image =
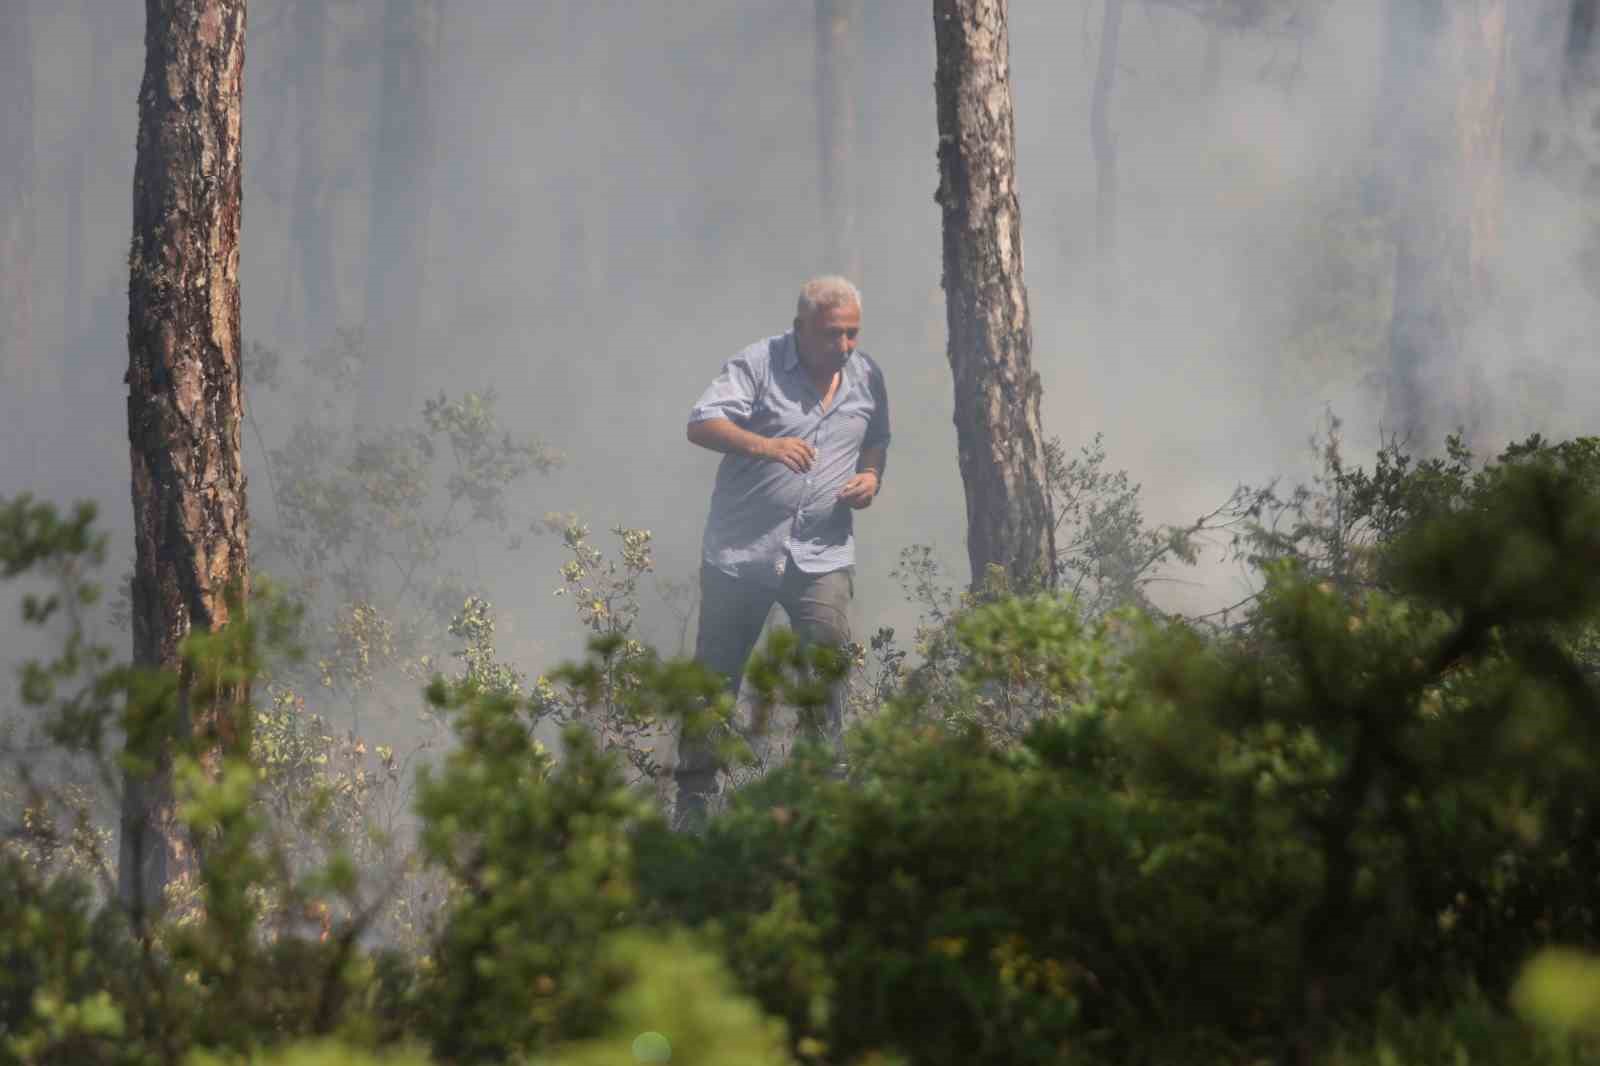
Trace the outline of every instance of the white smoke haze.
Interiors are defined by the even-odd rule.
[[[751,340],[787,329],[798,284],[821,270],[813,5],[792,0],[699,0],[695,3],[473,1],[443,8],[418,396],[496,388],[503,419],[566,453],[563,469],[525,483],[523,510],[578,512],[607,549],[612,524],[651,528],[662,577],[692,578],[716,459],[684,441],[687,409],[724,360]],[[1228,31],[1214,54],[1205,26],[1164,3],[1128,3],[1111,120],[1121,158],[1115,304],[1101,300],[1089,116],[1103,1],[1012,0],[1011,39],[1025,261],[1046,432],[1075,450],[1103,432],[1110,462],[1140,482],[1151,522],[1185,522],[1221,503],[1237,483],[1305,479],[1313,462],[1306,442],[1331,408],[1345,419],[1348,455],[1364,462],[1381,430],[1387,256],[1380,229],[1352,227],[1371,160],[1383,42],[1383,0],[1304,3],[1298,37]],[[130,556],[125,400],[126,247],[143,26],[134,4],[34,2],[39,290],[61,293],[70,255],[82,256],[84,305],[45,301],[36,329],[62,370],[59,390],[38,397],[29,425],[12,427],[0,490],[100,500],[116,573]],[[888,374],[895,434],[883,494],[858,520],[857,637],[889,624],[907,636],[917,616],[889,574],[904,546],[933,543],[954,585],[966,584],[964,500],[956,462],[940,273],[931,19],[927,4],[865,0],[859,22],[862,59],[852,171],[865,304],[862,343]],[[292,207],[307,115],[319,113],[320,202],[332,234],[332,274],[322,280],[341,327],[362,325],[384,5],[376,0],[328,0],[323,86],[313,99],[296,78],[310,51],[291,0],[255,0],[248,34],[242,279],[245,337],[295,359],[332,341],[307,321]],[[1550,41],[1513,37],[1504,246],[1495,316],[1479,347],[1492,407],[1484,447],[1539,429],[1555,437],[1585,432],[1600,382],[1591,354],[1596,304],[1576,261],[1595,208],[1526,165],[1516,146],[1559,105],[1559,95],[1524,73]],[[567,602],[554,598],[561,546],[547,537],[512,552],[481,543],[473,573],[501,613],[505,654],[532,674],[581,649]],[[1194,612],[1238,598],[1238,569],[1214,559],[1155,591],[1160,605]],[[274,507],[258,440],[247,432],[253,515],[270,524]],[[246,393],[264,439],[276,445],[301,413]],[[81,231],[69,242],[68,165],[87,150]],[[677,651],[671,613],[649,604],[646,635]],[[18,439],[47,442],[22,463]],[[104,54],[93,57],[95,25],[108,34]]]

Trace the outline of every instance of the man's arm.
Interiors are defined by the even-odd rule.
[[[730,419],[714,418],[688,423],[687,439],[692,443],[716,452],[736,454],[765,461],[781,462],[797,473],[808,471],[815,458],[816,448],[799,438],[768,438],[740,427]]]
[[[868,381],[874,403],[856,467],[858,472],[846,485],[840,494],[840,501],[856,509],[868,507],[880,489],[887,458],[887,450],[890,439],[889,408],[887,392],[881,371],[868,359],[871,370]]]
[[[853,508],[860,509],[868,507],[880,489],[883,468],[886,462],[887,445],[875,445],[862,448],[857,463],[857,474],[849,480],[841,490],[839,496],[840,501]]]

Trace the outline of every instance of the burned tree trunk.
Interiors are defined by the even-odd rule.
[[[373,170],[366,313],[369,352],[363,389],[357,400],[357,424],[372,429],[384,418],[410,414],[416,395],[419,357],[418,340],[424,296],[427,225],[431,200],[431,175],[435,136],[435,75],[440,28],[436,0],[388,0],[385,8],[380,111]]]
[[[38,401],[40,357],[34,327],[33,277],[36,235],[34,222],[33,191],[35,151],[32,48],[27,0],[0,0],[0,99],[6,100],[6,117],[0,121],[0,391],[7,397],[0,411],[6,418],[5,442],[13,455],[31,452],[27,405]]]
[[[1446,432],[1477,422],[1484,399],[1471,364],[1471,334],[1491,294],[1492,268],[1499,244],[1503,178],[1507,0],[1422,0],[1389,5],[1388,48],[1379,123],[1382,180],[1396,255],[1394,306],[1390,330],[1390,428],[1424,448],[1436,446]]]
[[[857,223],[852,166],[856,139],[860,57],[858,20],[860,0],[817,0],[816,62],[820,200],[823,218],[824,269],[858,279],[861,265],[855,233]]]
[[[244,0],[146,0],[146,63],[140,94],[129,290],[129,421],[136,556],[132,598],[135,663],[178,672],[178,736],[194,735],[212,755],[229,740],[231,704],[190,697],[197,689],[180,660],[180,643],[193,630],[215,631],[229,621],[229,597],[246,593],[246,482],[241,453],[240,303],[238,281],[241,189],[241,105],[246,16]],[[137,916],[158,903],[167,881],[187,869],[191,854],[175,817],[170,747],[152,752],[155,772],[129,774],[121,827],[120,895]]]
[[[1031,364],[1031,327],[1023,276],[1020,210],[1014,183],[1014,128],[1008,64],[1007,7],[1005,0],[934,0],[940,181],[936,197],[943,215],[943,284],[946,295],[949,359],[953,374],[959,461],[967,502],[969,555],[974,588],[983,586],[990,566],[1001,567],[1015,587],[1028,587],[1053,578],[1055,552],[1046,487],[1039,409],[1041,387]]]

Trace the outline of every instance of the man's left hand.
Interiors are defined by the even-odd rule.
[[[869,470],[857,474],[850,479],[841,490],[838,499],[843,503],[855,509],[863,509],[869,507],[879,488],[879,481],[876,472]]]

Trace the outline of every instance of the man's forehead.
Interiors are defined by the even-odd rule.
[[[860,307],[852,302],[842,302],[835,305],[817,309],[813,316],[812,321],[818,324],[830,323],[835,324],[840,324],[852,322],[859,322],[861,315]]]

